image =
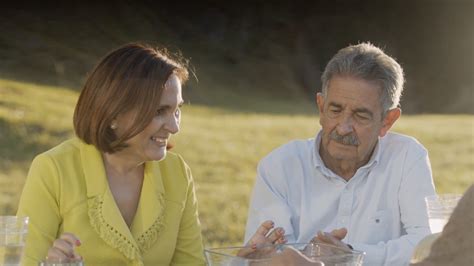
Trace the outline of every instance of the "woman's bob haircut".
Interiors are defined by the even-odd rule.
[[[155,48],[146,44],[130,43],[112,51],[100,60],[88,77],[79,97],[74,113],[73,121],[75,133],[78,137],[88,144],[92,144],[102,152],[113,153],[127,147],[125,142],[142,131],[151,121],[156,113],[156,109],[166,82],[173,73],[180,79],[182,85],[188,80],[187,62],[178,55],[171,55],[164,49]],[[121,136],[117,136],[111,126],[112,122],[116,119],[119,114],[124,114],[133,110],[137,115],[132,125]]]

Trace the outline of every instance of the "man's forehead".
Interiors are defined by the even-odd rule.
[[[380,86],[378,83],[373,82],[351,77],[337,77],[332,79],[328,87],[326,102],[339,105],[348,105],[346,104],[360,105],[367,107],[373,106],[374,107],[381,107],[381,100],[382,94]]]

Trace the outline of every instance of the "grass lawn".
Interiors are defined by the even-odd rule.
[[[306,112],[296,112],[290,115],[284,115],[270,108],[288,110],[291,105],[287,103],[276,102],[272,105],[267,98],[268,112],[249,113],[245,111],[245,104],[240,112],[237,108],[228,109],[212,108],[204,106],[186,105],[183,109],[183,118],[181,132],[172,139],[176,146],[174,151],[180,153],[191,167],[196,182],[205,246],[237,245],[241,244],[246,220],[249,196],[254,182],[256,166],[260,158],[278,146],[296,138],[303,139],[313,137],[319,128],[318,119],[314,108],[308,107]],[[34,155],[50,148],[73,135],[72,130],[72,114],[78,93],[67,88],[43,86],[0,79],[0,215],[14,214],[29,165]],[[474,180],[474,115],[414,115],[404,116],[397,123],[394,130],[417,138],[429,151],[436,185],[438,193],[456,192],[461,194]]]

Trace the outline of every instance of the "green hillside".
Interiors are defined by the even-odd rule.
[[[180,153],[191,167],[197,185],[197,193],[204,238],[206,246],[236,245],[241,244],[246,220],[249,196],[254,182],[256,166],[259,159],[276,147],[292,139],[312,137],[319,128],[317,114],[288,114],[240,111],[192,104],[183,106],[182,130],[173,140],[176,145],[174,151]],[[30,163],[34,155],[46,150],[72,136],[72,113],[78,93],[70,88],[46,86],[7,80],[0,80],[0,162],[0,214],[15,214],[22,186]],[[429,150],[438,193],[456,192],[461,194],[474,180],[474,115],[418,115],[416,116],[404,116],[397,123],[395,130],[414,136],[424,144]],[[276,109],[283,105],[279,102],[268,101],[266,107]]]
[[[402,104],[405,113],[474,113],[474,74],[472,16],[474,1],[455,0],[379,1],[374,0],[356,1],[268,1],[258,0],[247,3],[209,0],[186,3],[169,1],[130,1],[118,0],[110,3],[60,2],[52,4],[40,2],[22,6],[13,2],[3,5],[0,14],[0,78],[69,88],[79,90],[87,73],[100,57],[113,48],[131,41],[143,41],[168,47],[173,51],[180,51],[192,64],[197,77],[188,84],[188,99],[193,103],[235,110],[310,113],[314,93],[320,89],[320,75],[331,56],[340,48],[363,41],[369,41],[383,48],[404,66],[407,82]],[[292,110],[261,107],[269,99],[293,104]]]
[[[102,4],[84,5],[79,3],[73,4],[68,8],[48,7],[5,8],[0,19],[0,78],[23,81],[51,86],[60,86],[79,91],[87,74],[98,60],[110,50],[129,42],[144,42],[168,48],[171,52],[180,53],[191,62],[192,76],[186,87],[188,101],[197,104],[202,104],[231,109],[253,111],[267,111],[265,100],[270,97],[274,100],[294,105],[281,110],[273,109],[277,112],[310,112],[312,96],[301,89],[301,84],[294,72],[293,66],[296,62],[282,43],[264,39],[254,39],[244,42],[235,34],[236,26],[230,22],[223,33],[213,33],[218,25],[211,25],[207,30],[205,18],[193,18],[182,12],[175,14],[171,12],[172,6],[163,8],[151,3],[132,4],[125,1],[119,1],[114,4]],[[312,94],[317,88],[312,88]]]

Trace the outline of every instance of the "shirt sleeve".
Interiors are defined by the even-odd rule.
[[[44,259],[49,248],[55,239],[61,222],[60,212],[58,200],[59,190],[58,172],[53,160],[46,155],[39,155],[32,162],[20,200],[17,216],[29,216],[28,234],[26,242],[22,265],[37,265],[39,261]]]
[[[247,243],[254,234],[259,226],[266,220],[271,220],[275,223],[275,227],[282,227],[285,231],[285,236],[288,240],[288,242],[294,242],[295,238],[291,222],[292,213],[285,199],[286,182],[283,177],[283,173],[272,172],[273,167],[270,161],[266,160],[262,160],[258,165],[256,181],[251,198],[245,234],[244,244]]]
[[[177,241],[171,265],[178,265],[182,266],[187,265],[205,265],[201,232],[201,227],[198,215],[198,205],[193,181],[191,171],[187,165],[182,161],[184,169],[189,181],[189,183],[186,195],[186,201],[180,223]]]
[[[371,245],[360,243],[349,243],[357,250],[365,251],[364,265],[408,265],[411,256],[417,243],[430,233],[426,207],[424,199],[426,196],[435,194],[430,163],[426,151],[425,154],[409,165],[402,178],[398,194],[403,235],[399,238],[385,242],[381,242],[375,245]]]

